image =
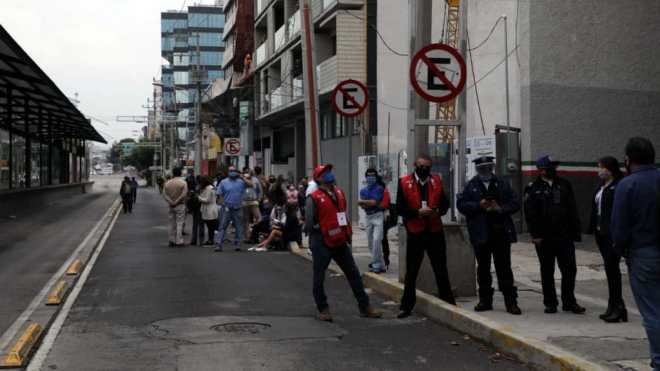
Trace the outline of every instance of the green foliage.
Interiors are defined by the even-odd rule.
[[[132,152],[130,156],[122,158],[122,165],[123,167],[131,165],[135,167],[139,171],[148,170],[149,167],[153,165],[154,152],[154,148],[136,146]]]

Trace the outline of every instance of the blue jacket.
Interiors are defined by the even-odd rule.
[[[458,195],[457,208],[462,214],[466,216],[468,229],[471,243],[476,246],[486,243],[488,240],[489,223],[488,213],[480,207],[480,201],[488,197],[487,191],[484,185],[478,176],[471,179],[465,187],[462,194]],[[520,210],[520,204],[515,193],[507,182],[494,177],[490,180],[495,183],[497,194],[501,210],[496,216],[503,225],[508,242],[512,243],[517,241],[517,233],[511,215]]]
[[[660,256],[658,202],[657,195],[660,178],[660,171],[654,166],[650,165],[638,168],[619,182],[615,192],[611,223],[611,234],[616,250],[628,257],[629,252],[631,257],[642,254],[656,256]]]

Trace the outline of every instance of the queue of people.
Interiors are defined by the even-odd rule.
[[[255,245],[249,251],[264,251],[274,248],[285,248],[287,241],[302,242],[302,232],[308,235],[313,264],[313,294],[320,320],[333,321],[324,287],[325,272],[333,259],[342,270],[357,301],[360,315],[378,319],[382,314],[371,306],[352,252],[352,227],[345,193],[337,186],[332,164],[323,164],[315,168],[311,179],[301,178],[297,183],[287,182],[281,177],[264,177],[260,168],[238,170],[230,165],[227,175],[220,174],[214,185],[208,177],[181,179],[181,169],[174,169],[174,178],[164,184],[162,193],[170,207],[170,246],[181,246],[186,200],[194,199],[189,208],[195,213],[199,204],[199,223],[193,225],[205,225],[208,233],[207,244],[215,244],[215,251],[222,252],[230,225],[235,229],[233,247],[240,252],[242,240]],[[521,315],[511,261],[511,247],[518,237],[512,216],[522,210],[539,262],[545,314],[557,313],[560,302],[562,311],[579,315],[587,311],[576,301],[575,292],[577,268],[575,243],[581,241],[582,227],[578,213],[577,201],[571,183],[558,174],[559,162],[546,155],[536,161],[537,177],[525,187],[522,205],[508,181],[495,175],[495,158],[486,156],[473,160],[477,175],[468,181],[456,201],[456,209],[465,216],[471,244],[476,258],[479,301],[473,310],[480,312],[493,310],[494,291],[490,265],[494,263],[498,287],[504,298],[505,310],[512,315]],[[609,155],[598,160],[599,184],[593,195],[591,216],[586,233],[593,233],[603,259],[607,278],[609,297],[607,310],[599,316],[606,323],[627,322],[628,316],[622,293],[620,262],[624,258],[628,266],[631,287],[648,335],[654,365],[660,365],[660,251],[660,172],[654,165],[655,151],[651,142],[643,138],[631,138],[625,149],[626,177],[618,161]],[[440,175],[432,174],[432,159],[426,155],[418,155],[414,163],[414,171],[398,179],[396,201],[391,203],[389,191],[375,168],[365,171],[366,186],[360,189],[357,204],[366,214],[366,235],[372,258],[368,270],[379,275],[389,269],[389,247],[387,232],[401,218],[406,231],[406,272],[398,319],[410,316],[416,303],[416,282],[424,255],[428,256],[435,278],[439,298],[452,305],[456,304],[448,272],[447,245],[442,218],[452,206]],[[561,272],[561,303],[557,297],[554,276],[556,264]]]

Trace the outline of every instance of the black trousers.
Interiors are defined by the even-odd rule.
[[[132,208],[133,204],[132,199],[132,195],[130,194],[121,195],[122,199],[123,213],[132,213]]]
[[[204,226],[205,224],[201,217],[201,211],[192,211],[193,220],[191,245],[195,245],[199,242],[203,242],[204,234]]]
[[[475,254],[477,262],[477,281],[479,289],[479,296],[481,300],[492,301],[493,291],[492,286],[491,263],[491,256],[494,263],[499,289],[505,298],[515,299],[517,296],[517,290],[514,285],[514,279],[511,264],[511,244],[500,234],[492,234],[486,243],[475,246]]]
[[[601,235],[597,232],[595,238],[604,262],[604,266],[608,284],[609,297],[608,306],[614,306],[623,304],[622,289],[622,281],[620,267],[621,256],[615,251],[610,237],[606,235]]]
[[[390,250],[388,236],[388,230],[393,227],[397,225],[397,220],[394,218],[390,217],[384,224],[384,230],[382,242],[382,246],[384,262],[386,266],[390,266]]]
[[[401,303],[400,309],[404,311],[412,311],[415,305],[416,299],[416,283],[418,275],[424,256],[425,250],[429,258],[435,277],[438,288],[438,297],[443,300],[451,304],[455,304],[454,296],[452,292],[447,268],[446,247],[446,240],[443,232],[424,232],[422,233],[408,233],[406,251],[406,273],[404,283],[404,291]]]
[[[216,218],[212,220],[203,220],[206,225],[207,229],[208,237],[207,241],[213,242],[214,240],[214,235],[219,226],[219,222]],[[203,232],[201,236],[200,238],[203,238]]]
[[[576,303],[574,292],[577,269],[576,264],[575,247],[572,241],[565,239],[544,239],[536,247],[536,251],[539,258],[544,299],[544,305],[548,307],[557,307],[558,303],[554,279],[555,265],[555,260],[561,272],[561,292],[562,303],[565,308]]]

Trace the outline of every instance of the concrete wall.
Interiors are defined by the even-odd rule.
[[[585,1],[556,0],[551,2],[531,0],[530,15],[531,20],[530,89],[531,159],[548,152],[560,154],[564,160],[595,162],[600,156],[611,154],[621,158],[625,142],[629,137],[639,135],[647,137],[660,145],[660,49],[657,44],[660,39],[660,2],[650,0],[628,1],[624,2],[613,0]]]
[[[358,216],[358,212],[356,204],[358,192],[358,175],[357,170],[358,157],[363,154],[359,136],[352,136],[352,150],[349,150],[349,137],[344,137],[326,140],[321,140],[321,163],[330,163],[334,165],[334,172],[337,179],[337,183],[344,191],[347,195],[347,201],[352,208],[351,213],[352,220],[357,222]],[[349,187],[349,169],[352,174],[352,187]]]
[[[347,79],[354,79],[360,81],[366,81],[366,28],[363,21],[347,13],[350,13],[363,19],[365,15],[363,11],[351,10],[346,10],[337,13],[336,17],[337,39],[337,77],[339,81]]]

